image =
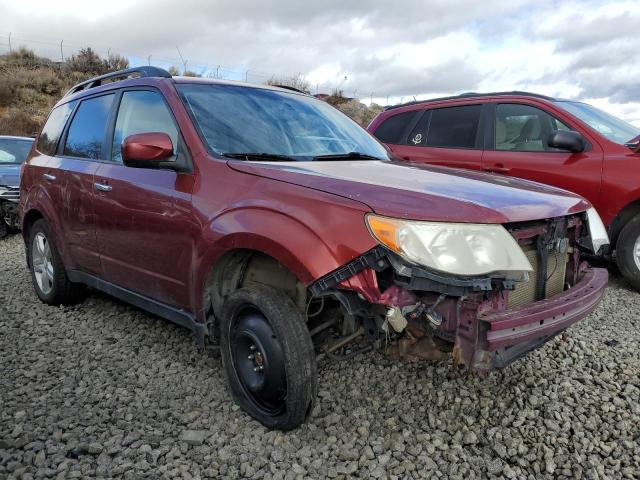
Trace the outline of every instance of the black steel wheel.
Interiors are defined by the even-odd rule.
[[[317,390],[317,377],[314,351],[304,319],[289,297],[279,290],[268,287],[254,287],[250,289],[241,289],[231,294],[225,302],[221,322],[221,352],[226,375],[235,400],[245,411],[268,428],[286,430],[294,428],[303,423],[312,409]]]

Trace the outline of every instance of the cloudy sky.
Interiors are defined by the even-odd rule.
[[[181,66],[181,54],[190,71],[260,82],[272,76],[303,74],[315,90],[328,93],[336,87],[367,102],[390,103],[464,92],[520,89],[588,101],[640,126],[640,9],[637,1],[583,1],[512,0],[508,1],[398,0],[332,0],[313,2],[294,0],[111,0],[107,2],[32,0],[0,0],[0,53],[9,49],[9,33],[12,46],[26,45],[41,54],[59,59],[61,39],[63,55],[69,55],[82,46],[91,46],[104,56],[108,50],[128,56],[133,65],[147,63],[150,54],[152,64]]]

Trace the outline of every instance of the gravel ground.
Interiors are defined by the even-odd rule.
[[[540,350],[484,380],[474,377],[449,379],[450,364],[399,364],[373,353],[346,363],[320,364],[320,399],[309,423],[290,433],[270,432],[241,412],[233,403],[225,386],[220,360],[200,352],[187,331],[96,292],[78,306],[57,308],[38,302],[24,267],[22,241],[17,235],[0,242],[0,478],[82,478],[91,477],[166,478],[442,478],[640,478],[640,294],[630,291],[621,281],[614,278],[602,304],[592,316]]]

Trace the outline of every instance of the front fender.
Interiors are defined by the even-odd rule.
[[[374,247],[376,243],[369,233],[364,223],[364,211],[358,208],[340,208],[340,215],[332,215],[328,206],[324,216],[321,211],[306,210],[300,213],[305,218],[297,218],[291,214],[264,207],[243,207],[225,212],[212,221],[205,232],[197,261],[198,268],[195,283],[203,291],[209,273],[216,262],[222,255],[232,250],[245,249],[257,251],[273,257],[296,276],[300,282],[307,285]],[[197,311],[201,311],[200,304],[202,296],[196,293]]]

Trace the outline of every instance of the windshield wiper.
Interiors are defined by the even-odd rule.
[[[382,159],[365,153],[353,151],[354,152],[350,152],[341,154],[331,154],[315,156],[313,159],[317,161],[343,160],[356,160],[360,159],[377,160],[384,160]]]
[[[245,152],[227,152],[221,154],[222,156],[235,159],[248,160],[256,159],[266,161],[297,161],[296,159],[290,156],[285,155],[281,154],[269,153]]]

